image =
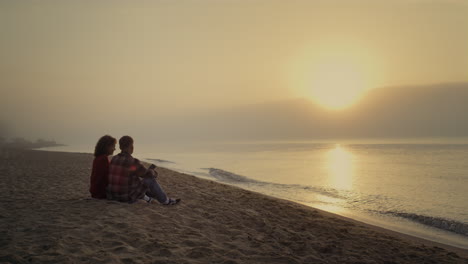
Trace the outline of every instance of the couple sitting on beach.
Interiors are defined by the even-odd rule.
[[[154,202],[154,199],[164,205],[174,205],[178,203],[180,199],[169,198],[156,180],[158,174],[154,169],[154,165],[147,169],[142,165],[138,159],[131,157],[134,149],[133,140],[130,136],[123,136],[119,141],[119,146],[122,152],[113,157],[109,164],[108,157],[115,151],[116,139],[107,134],[99,139],[95,148],[93,166],[90,181],[90,193],[93,198],[102,199],[108,199],[133,203],[140,199],[150,203]]]

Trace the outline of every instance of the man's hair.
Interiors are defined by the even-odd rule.
[[[102,136],[98,141],[95,147],[94,156],[97,157],[101,155],[107,154],[108,148],[111,144],[116,144],[116,139],[109,135],[104,135],[106,136]]]
[[[119,139],[119,146],[121,150],[125,149],[132,145],[134,141],[133,140],[130,136],[124,136]]]

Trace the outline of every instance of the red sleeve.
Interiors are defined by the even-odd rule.
[[[103,156],[96,157],[93,162],[93,166],[92,171],[90,182],[90,191],[92,196],[96,198],[106,198],[106,189],[108,181],[109,163],[108,159],[106,155],[101,155]]]
[[[109,170],[109,162],[107,156],[104,156],[98,160],[98,163],[96,167],[96,174],[101,175],[98,178],[100,182],[103,181],[107,181]]]
[[[135,158],[133,164],[132,168],[134,168],[134,174],[139,177],[143,177],[146,174],[147,170],[140,162],[139,160]]]

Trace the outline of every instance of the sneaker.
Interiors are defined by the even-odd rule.
[[[166,202],[162,204],[165,205],[175,205],[181,201],[181,199],[179,198],[173,199],[175,198],[171,198]]]

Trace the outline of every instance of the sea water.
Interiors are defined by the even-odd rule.
[[[140,144],[136,142],[134,156],[157,165],[204,178],[304,204],[385,228],[455,246],[468,249],[468,144],[388,144],[365,144],[298,142],[260,142],[188,143]],[[70,151],[92,152],[92,146],[86,151],[84,147],[68,146],[48,149]]]

